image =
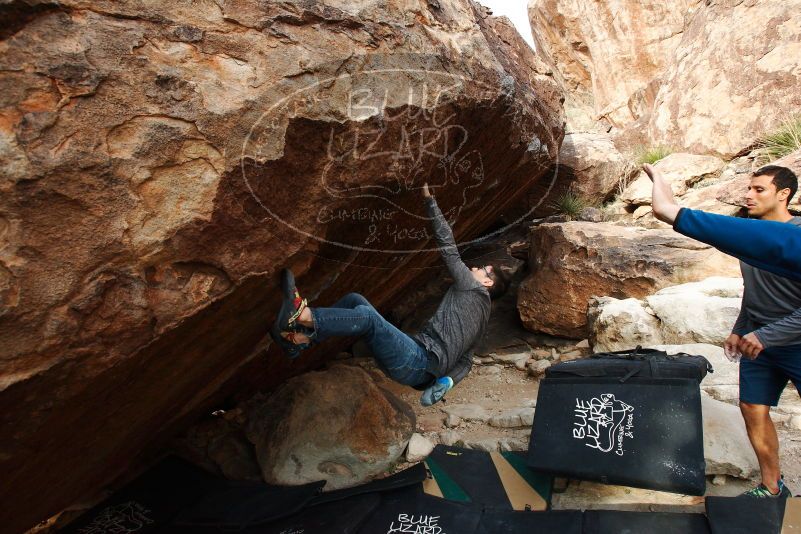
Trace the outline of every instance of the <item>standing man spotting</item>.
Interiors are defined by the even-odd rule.
[[[434,315],[425,324],[417,334],[407,335],[388,322],[361,294],[350,293],[329,308],[309,308],[296,290],[293,274],[285,268],[282,274],[283,303],[271,332],[272,337],[290,357],[296,357],[300,351],[333,336],[360,336],[368,343],[379,367],[391,379],[424,391],[420,401],[425,407],[440,401],[445,394],[468,374],[472,365],[472,353],[485,331],[491,311],[491,299],[502,294],[506,283],[491,265],[469,269],[461,259],[451,229],[429,191],[428,186],[424,184],[423,193],[428,215],[431,220],[435,241],[453,281]]]
[[[757,497],[790,496],[780,474],[778,437],[769,413],[770,406],[777,406],[781,394],[790,379],[801,392],[801,284],[752,266],[741,261],[740,265],[744,283],[744,291],[741,309],[730,336],[725,340],[724,349],[729,357],[745,356],[740,363],[740,406],[750,440],[759,461],[762,482],[746,494]],[[751,179],[746,197],[746,208],[750,217],[801,226],[801,217],[794,217],[788,210],[788,205],[798,188],[797,178],[791,170],[776,166],[765,166],[756,171]]]
[[[744,291],[741,310],[730,335],[724,343],[725,354],[732,359],[745,356],[740,362],[740,406],[749,436],[760,466],[762,482],[745,495],[757,497],[787,497],[791,494],[784,484],[779,467],[779,445],[775,427],[769,415],[770,406],[776,406],[789,379],[801,395],[801,281],[789,267],[800,253],[791,246],[797,235],[786,230],[785,224],[801,227],[801,217],[794,217],[788,210],[788,204],[798,189],[797,176],[789,169],[777,166],[765,166],[756,171],[751,179],[746,196],[746,207],[753,220],[747,221],[680,208],[674,199],[669,185],[655,167],[645,164],[644,169],[653,182],[653,211],[657,218],[672,225],[677,230],[742,258],[740,264],[744,282]]]

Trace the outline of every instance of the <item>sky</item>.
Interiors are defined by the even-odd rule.
[[[521,35],[532,48],[535,48],[532,37],[527,12],[527,0],[477,0],[483,5],[490,8],[495,16],[505,16],[509,18],[515,26]]]

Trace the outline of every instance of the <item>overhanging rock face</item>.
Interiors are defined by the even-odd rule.
[[[326,355],[319,350],[290,363],[264,341],[278,301],[277,274],[282,266],[293,267],[306,294],[324,305],[346,291],[363,291],[380,309],[422,274],[417,268],[438,260],[430,247],[419,187],[427,179],[461,242],[477,237],[528,186],[548,188],[546,170],[555,159],[564,132],[559,93],[535,56],[504,19],[493,19],[469,0],[328,2],[172,1],[152,3],[65,1],[56,4],[11,2],[4,9],[10,21],[0,34],[0,427],[0,523],[10,532],[20,531],[92,492],[125,470],[139,454],[155,448],[188,421],[229,396],[267,388],[320,362]]]

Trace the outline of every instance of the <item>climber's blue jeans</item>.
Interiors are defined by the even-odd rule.
[[[434,378],[426,370],[429,365],[429,355],[427,350],[412,338],[394,326],[380,315],[378,311],[359,293],[349,293],[330,307],[324,308],[320,307],[310,308],[314,324],[314,333],[309,337],[317,342],[336,336],[358,336],[365,340],[371,349],[379,367],[388,377],[404,385],[417,386]]]

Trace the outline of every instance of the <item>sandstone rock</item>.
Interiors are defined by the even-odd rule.
[[[521,360],[525,361],[529,359],[531,352],[529,351],[524,351],[522,352],[514,352],[498,354],[493,353],[491,356],[494,361],[500,363],[516,365]]]
[[[779,405],[775,408],[777,411],[791,415],[801,415],[801,405],[790,405],[785,402],[784,403],[785,399],[781,399]],[[799,403],[797,395],[796,397],[792,398],[790,402],[794,401],[797,403]]]
[[[797,430],[801,430],[801,415],[795,415],[797,416],[792,416],[789,420],[787,424],[790,428]]]
[[[668,343],[699,343],[722,344],[730,333],[739,313],[742,296],[742,278],[711,277],[700,282],[690,283],[665,288],[646,298],[645,301],[659,319],[662,338]]]
[[[610,198],[615,192],[620,181],[627,179],[633,170],[627,159],[616,149],[609,135],[601,133],[574,132],[566,134],[559,155],[559,165],[557,172],[567,174],[570,179],[570,190],[579,197],[590,203],[600,203]],[[600,222],[600,219],[592,222]]]
[[[536,361],[532,359],[521,359],[516,362],[515,363],[515,368],[521,371],[525,371],[529,362],[532,361]]]
[[[490,416],[489,412],[481,406],[474,404],[451,404],[442,407],[443,412],[444,411],[449,415],[456,416],[467,421],[476,421],[485,422],[489,420]]]
[[[577,349],[590,349],[590,346],[589,339],[584,339],[575,345],[576,350]]]
[[[406,452],[406,462],[415,463],[422,461],[430,454],[434,447],[434,443],[429,440],[420,434],[414,433],[411,437],[408,444]]]
[[[194,425],[178,443],[178,452],[191,461],[225,477],[232,480],[242,480],[261,481],[262,478],[254,447],[247,439],[242,429],[236,424],[221,417],[213,417]]]
[[[682,37],[686,15],[700,2],[693,0],[673,0],[666,2],[633,2],[622,0],[589,3],[579,0],[528,0],[529,18],[538,50],[542,51],[545,59],[554,69],[554,76],[571,98],[566,103],[569,128],[585,128],[592,124],[591,118],[602,117],[607,123],[617,126],[626,125],[647,112],[653,99],[649,85],[668,65]]]
[[[727,479],[726,475],[715,475],[712,480],[712,484],[718,486],[723,486],[727,483]]]
[[[532,357],[536,360],[547,359],[551,357],[551,351],[544,349],[535,349],[532,353]]]
[[[731,156],[752,145],[759,135],[787,117],[787,110],[801,107],[801,94],[798,90],[798,78],[801,71],[801,46],[798,16],[801,3],[797,0],[787,2],[773,1],[726,3],[698,3],[698,9],[690,16],[686,17],[687,25],[658,84],[646,131],[653,142],[676,147],[693,153]]]
[[[788,425],[790,420],[791,420],[791,416],[786,414],[780,413],[773,411],[770,412],[770,417],[773,422],[776,426],[781,425]]]
[[[647,346],[663,342],[659,321],[650,310],[646,309],[642,302],[633,298],[620,300],[609,297],[596,297],[589,300],[588,315],[590,339],[594,352],[607,352],[630,349],[638,345]]]
[[[325,2],[82,2],[67,0],[56,3],[6,2],[0,60],[0,92],[3,96],[0,135],[0,295],[0,426],[15,430],[0,443],[0,525],[21,532],[98,489],[226,397],[272,388],[344,348],[337,340],[291,364],[264,340],[278,302],[277,274],[281,267],[292,266],[307,297],[330,304],[347,291],[364,291],[380,310],[421,276],[406,263],[421,267],[440,261],[437,251],[397,255],[389,270],[382,249],[423,249],[419,176],[443,183],[436,194],[460,241],[477,238],[530,183],[550,186],[545,172],[556,158],[564,129],[559,90],[540,61],[505,19],[495,19],[464,0]],[[375,253],[335,245],[372,246]]]
[[[706,385],[722,385],[737,384],[737,364],[728,361],[723,354],[722,343],[729,334],[738,314],[743,281],[739,278],[712,277],[701,282],[684,284],[663,289],[641,301],[634,299],[619,300],[605,297],[591,299],[588,314],[594,352],[629,349],[637,345],[657,346],[673,342],[661,348],[671,353],[678,352],[696,353],[706,356],[716,368],[720,367],[723,372],[715,373],[713,381]]]
[[[454,414],[448,414],[445,420],[445,425],[449,428],[454,428],[460,425],[462,421],[461,417]]]
[[[559,356],[559,361],[569,361],[582,358],[588,354],[584,352],[586,351],[578,350],[566,352]]]
[[[434,412],[428,412],[422,414],[417,417],[417,430],[425,433],[439,431],[442,427],[445,418],[442,413]]]
[[[562,224],[542,224],[532,229],[531,240],[530,275],[520,286],[518,294],[518,308],[523,326],[532,331],[577,338],[587,337],[587,319],[588,302],[591,296],[631,297],[641,298],[669,285],[683,282],[699,280],[715,275],[734,276],[740,275],[737,261],[707,246],[679,235],[672,230],[651,230],[600,223],[570,222]]]
[[[750,444],[742,417],[738,408],[729,404],[723,403],[702,395],[702,406],[704,429],[704,449],[706,464],[706,474],[711,475],[718,475],[722,474],[747,479],[755,476],[758,472],[758,465],[756,457]]]
[[[323,479],[327,481],[326,489],[335,489],[356,485],[384,471],[401,456],[414,430],[414,415],[410,407],[388,392],[379,388],[366,372],[355,366],[336,365],[325,371],[307,373],[289,380],[263,401],[253,401],[246,428],[248,439],[254,444],[264,480],[269,483],[295,485]]]
[[[649,206],[641,205],[634,210],[631,215],[634,220],[638,220],[643,218],[649,215],[653,212],[652,208]]]
[[[439,442],[444,445],[449,446],[455,445],[462,440],[461,435],[457,432],[452,430],[448,430],[439,433]]]
[[[498,450],[502,452],[509,451],[527,451],[529,446],[529,435],[530,431],[527,430],[519,435],[511,437],[505,437],[498,440]]]
[[[570,480],[566,490],[561,493],[555,493],[552,498],[552,505],[554,509],[607,509],[641,511],[645,512],[654,511],[654,506],[663,506],[668,507],[697,505],[703,502],[702,498],[672,493],[586,481]]]
[[[738,215],[740,208],[731,204],[720,201],[721,193],[730,191],[734,188],[739,187],[733,181],[728,180],[689,189],[679,200],[680,205],[687,208],[701,210],[707,212],[730,216]],[[737,196],[744,197],[744,192]]]
[[[725,164],[722,160],[716,157],[682,153],[673,153],[653,164],[656,168],[660,170],[665,178],[670,184],[675,195],[680,196],[685,194],[690,186],[704,179],[716,176],[723,168]],[[621,199],[628,204],[637,206],[650,205],[652,193],[652,182],[642,170],[636,179],[621,193]]]
[[[503,428],[530,428],[533,423],[534,413],[535,410],[531,408],[517,408],[506,410],[500,414],[489,418],[489,425],[494,427]]]
[[[584,207],[579,214],[576,219],[576,220],[588,222],[603,222],[604,218],[603,210],[593,207]]]
[[[734,386],[739,387],[739,364],[728,360],[725,356],[722,346],[702,343],[691,343],[693,344],[675,345],[654,345],[652,348],[663,350],[669,354],[684,353],[704,356],[710,362],[714,369],[714,373],[708,373],[702,383],[702,387],[721,386]]]
[[[536,377],[542,376],[545,372],[553,363],[549,360],[536,360],[538,361],[531,362],[528,366],[528,372],[529,376]]]
[[[702,385],[702,390],[706,392],[710,397],[716,400],[729,403],[739,401],[739,385],[714,385],[710,386],[706,385]]]
[[[528,447],[528,440],[527,436],[522,435],[513,437],[493,437],[473,439],[463,438],[464,447],[488,452],[503,451],[525,451]]]

